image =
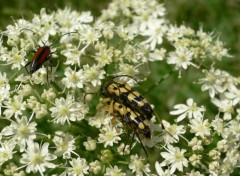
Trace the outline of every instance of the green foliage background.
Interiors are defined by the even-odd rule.
[[[240,0],[174,0],[163,1],[167,10],[167,17],[172,24],[180,25],[183,24],[197,30],[202,26],[203,30],[210,32],[214,31],[225,44],[226,48],[229,48],[229,52],[233,57],[226,59],[218,63],[216,67],[226,71],[237,77],[240,75]],[[173,68],[160,62],[148,66],[151,73],[145,82],[140,85],[137,89],[144,94],[144,95],[151,103],[155,105],[155,110],[160,117],[169,121],[174,121],[169,115],[169,112],[174,104],[184,103],[187,98],[191,97],[200,105],[207,106],[207,109],[213,111],[208,113],[206,118],[214,118],[216,111],[211,104],[208,92],[201,92],[200,86],[196,82],[199,78],[203,76],[201,72],[195,69],[191,69],[182,72],[182,79],[178,79],[178,73],[171,74],[160,84],[157,83],[162,77],[167,75]],[[46,8],[47,12],[56,10],[58,8],[70,7],[71,9],[79,11],[91,11],[94,16],[98,16],[100,14],[100,10],[106,8],[110,0],[31,0],[9,0],[11,1],[0,0],[1,4],[0,9],[0,31],[5,30],[6,25],[13,24],[15,19],[23,18],[27,19],[31,19],[34,14],[39,14],[41,8]]]

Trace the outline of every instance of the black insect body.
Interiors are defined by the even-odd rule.
[[[105,87],[104,91],[103,92],[103,97],[110,97],[115,100],[122,103],[124,105],[131,107],[131,109],[138,112],[142,115],[146,116],[146,118],[150,120],[153,116],[153,110],[151,106],[145,98],[137,91],[132,88],[132,87],[125,83],[124,82],[110,81]]]

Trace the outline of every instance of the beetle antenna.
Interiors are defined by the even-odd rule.
[[[171,133],[166,130],[162,122],[162,121],[159,116],[155,113],[154,114],[157,118],[163,130],[165,130],[165,132],[177,141],[179,140],[175,138]]]
[[[112,82],[116,82],[112,79],[114,79],[118,77],[128,77],[132,79],[139,85],[140,84],[139,81],[137,81],[134,77],[127,75],[119,75],[115,76],[111,76],[107,78],[104,82],[101,87],[101,92],[104,92],[104,87],[107,87],[105,86]]]
[[[24,30],[32,32],[34,35],[38,35],[40,39],[44,46],[45,44],[42,40],[40,35],[37,33],[27,28],[24,28],[20,30],[20,32],[24,31]]]
[[[27,28],[24,28],[19,31],[21,32],[25,30],[30,31],[34,34],[38,34],[37,33]]]
[[[116,75],[118,76],[113,76],[113,80],[114,78],[123,77],[127,77],[132,79],[139,85],[140,84],[139,81],[138,81],[133,77],[129,75]]]
[[[60,40],[63,36],[68,35],[74,33],[78,34],[79,36],[81,35],[77,32],[70,32],[66,33],[58,37],[49,47],[53,46],[56,42]]]

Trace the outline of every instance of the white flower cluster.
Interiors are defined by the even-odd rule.
[[[142,145],[164,150],[159,158],[153,157],[154,161],[147,163],[144,157],[134,154],[130,154],[130,145],[136,151],[140,151],[141,145],[133,141],[127,146],[124,134],[129,138],[131,131],[122,124],[117,122],[113,123],[113,115],[105,113],[104,107],[98,103],[98,95],[106,80],[113,75],[125,75],[136,77],[140,74],[146,77],[149,72],[145,66],[152,62],[173,65],[179,74],[191,66],[202,69],[205,61],[214,62],[229,56],[222,43],[211,33],[206,33],[201,30],[197,31],[185,26],[177,26],[169,24],[165,18],[166,8],[156,0],[113,0],[106,9],[102,11],[102,15],[94,19],[90,12],[81,12],[73,11],[67,8],[48,13],[44,9],[30,21],[24,19],[16,20],[13,25],[9,25],[6,30],[1,32],[0,45],[0,64],[5,66],[0,72],[0,131],[0,166],[6,175],[37,173],[41,175],[86,175],[90,174],[103,175],[150,175],[155,172],[161,175],[171,175],[180,173],[199,174],[193,168],[198,166],[210,168],[198,170],[213,174],[224,173],[229,174],[239,163],[238,145],[239,141],[240,115],[233,116],[235,111],[240,114],[238,107],[240,92],[237,87],[239,81],[223,71],[212,68],[203,72],[207,76],[199,81],[203,90],[209,90],[213,104],[220,108],[215,120],[203,119],[205,107],[198,107],[191,97],[187,100],[187,104],[175,105],[171,115],[179,115],[176,122],[181,123],[186,117],[190,123],[186,126],[162,121],[166,132],[162,136],[163,131],[158,122],[151,121],[152,141],[142,140]],[[210,163],[201,162],[204,145],[209,145],[215,134],[222,138],[209,153]],[[183,138],[188,144],[188,149],[175,147]],[[85,103],[87,93],[94,93],[92,102]],[[128,78],[123,80],[132,85],[136,82]],[[195,136],[188,142],[187,132]],[[150,170],[150,165],[156,165],[156,172]],[[35,69],[33,74],[28,74],[30,69]],[[191,163],[192,169],[185,170]],[[186,153],[191,154],[187,159]],[[165,46],[166,42],[170,48]]]
[[[190,97],[185,104],[178,104],[174,106],[174,110],[169,113],[172,115],[177,115],[176,124],[171,125],[167,122],[162,121],[166,131],[171,135],[167,137],[165,135],[165,141],[167,141],[167,147],[163,146],[166,151],[159,154],[165,159],[160,163],[158,160],[155,164],[156,169],[159,175],[172,175],[179,172],[186,173],[190,175],[230,175],[238,166],[239,161],[240,121],[239,109],[235,107],[239,103],[233,104],[229,102],[233,100],[227,98],[228,95],[232,95],[230,91],[223,91],[226,97],[221,94],[222,99],[212,98],[212,102],[218,110],[216,116],[212,115],[209,115],[207,120],[204,115],[208,114],[208,110],[202,106],[198,106]],[[183,125],[178,124],[183,123],[185,118],[187,119],[185,124],[187,124],[188,130],[184,129]],[[229,79],[233,79],[233,77],[229,75]],[[173,138],[176,140],[171,140],[168,138]],[[185,145],[180,145],[180,143],[185,143]],[[236,114],[233,116],[235,110],[236,110]]]
[[[161,156],[165,159],[160,164],[158,161],[154,164],[159,175],[173,175],[177,170],[192,175],[203,175],[207,174],[214,175],[230,175],[239,167],[240,155],[239,151],[240,147],[239,144],[240,128],[239,91],[239,79],[222,70],[217,69],[212,66],[209,70],[203,69],[204,77],[199,79],[199,84],[202,84],[202,91],[208,90],[210,99],[209,100],[216,109],[214,113],[211,113],[211,107],[206,108],[203,106],[199,106],[194,102],[192,98],[187,99],[186,104],[178,104],[174,106],[174,110],[169,113],[172,115],[177,115],[176,123],[171,126],[175,126],[175,131],[171,130],[168,123],[163,123],[166,129],[177,141],[178,144],[181,139],[175,134],[182,125],[177,124],[182,122],[186,117],[189,130],[178,134],[185,134],[183,135],[179,135],[188,146],[184,146],[181,149],[170,144],[167,145],[166,152],[161,152]],[[190,171],[189,167],[189,163],[192,168]],[[186,167],[184,172],[183,166]]]

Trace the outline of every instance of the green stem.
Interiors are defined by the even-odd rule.
[[[9,78],[9,82],[11,82],[11,78],[12,79],[17,75],[19,75],[19,72],[22,70],[20,70],[16,72]]]
[[[149,88],[148,89],[147,91],[144,92],[149,92],[153,90],[156,86],[160,84],[166,79],[171,76],[174,72],[174,70],[173,70],[169,72],[163,76],[154,84]]]

